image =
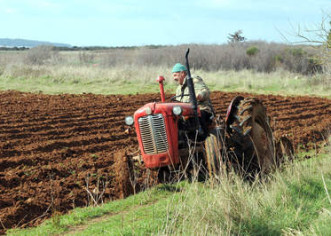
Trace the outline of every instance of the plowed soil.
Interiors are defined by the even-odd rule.
[[[159,101],[159,94],[129,95],[111,95],[107,96],[90,94],[76,95],[52,95],[34,94],[9,91],[0,93],[0,221],[0,233],[4,233],[6,229],[36,225],[53,214],[64,213],[77,206],[87,206],[96,202],[108,201],[125,197],[132,192],[125,186],[131,183],[125,181],[123,166],[117,161],[127,152],[131,153],[137,150],[137,141],[134,133],[127,134],[123,117],[133,114],[136,109],[148,102]],[[293,143],[295,148],[302,147],[309,149],[321,144],[329,134],[331,125],[331,100],[321,98],[303,97],[287,97],[267,95],[253,95],[263,101],[267,109],[275,136],[286,135]],[[225,117],[226,109],[232,98],[240,94],[213,92],[211,97],[217,114]],[[143,183],[141,178],[140,186],[148,185]],[[117,158],[115,153],[123,153]],[[241,94],[245,97],[252,96],[248,94]]]

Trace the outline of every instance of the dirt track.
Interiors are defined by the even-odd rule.
[[[128,136],[125,132],[124,117],[131,114],[139,107],[147,102],[159,100],[159,94],[125,96],[119,95],[104,96],[88,94],[80,95],[48,95],[13,92],[0,92],[0,99],[0,210],[0,233],[4,233],[5,229],[22,226],[30,226],[38,224],[54,213],[64,213],[76,206],[85,206],[91,203],[91,198],[85,188],[89,189],[92,195],[97,182],[102,183],[109,182],[103,197],[104,201],[122,198],[129,194],[117,173],[122,166],[115,164],[114,155],[117,151],[126,150],[130,152],[136,150],[136,137],[132,134]],[[321,143],[330,132],[331,122],[331,101],[327,99],[306,97],[256,96],[264,101],[276,136],[287,135],[297,149],[299,145],[308,148]],[[239,94],[214,92],[212,98],[216,113],[225,116],[226,109],[232,98]],[[246,97],[249,94],[240,94]]]

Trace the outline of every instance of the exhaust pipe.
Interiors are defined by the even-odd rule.
[[[190,101],[191,101],[194,114],[195,120],[196,129],[198,130],[199,134],[203,134],[203,131],[200,124],[198,116],[197,105],[197,101],[193,82],[190,71],[188,56],[190,49],[188,48],[185,56],[186,60],[187,76],[188,76],[187,80],[187,84],[189,89]]]

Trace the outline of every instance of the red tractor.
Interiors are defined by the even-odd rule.
[[[212,177],[219,174],[223,170],[232,168],[248,177],[252,177],[258,173],[267,173],[277,166],[278,160],[282,155],[276,154],[274,139],[267,117],[266,110],[261,101],[253,98],[244,98],[240,96],[234,98],[228,107],[225,120],[217,119],[214,115],[206,130],[208,134],[201,132],[200,111],[195,97],[194,86],[190,73],[188,59],[188,50],[186,54],[186,66],[188,70],[188,86],[190,90],[191,103],[184,103],[176,102],[174,97],[166,103],[163,85],[164,78],[160,75],[158,79],[162,101],[149,103],[138,109],[133,116],[125,117],[126,125],[134,125],[139,145],[141,160],[147,168],[158,171],[159,180],[169,180],[176,174],[180,176],[198,176]]]

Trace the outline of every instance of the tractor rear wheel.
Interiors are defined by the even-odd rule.
[[[234,144],[233,148],[236,158],[235,162],[244,173],[245,174],[254,175],[258,173],[264,174],[270,172],[275,166],[274,148],[272,131],[269,125],[268,118],[266,114],[266,110],[261,101],[257,99],[248,98],[246,99],[242,99],[236,107],[234,117],[232,124],[229,124],[229,131],[230,137]]]

